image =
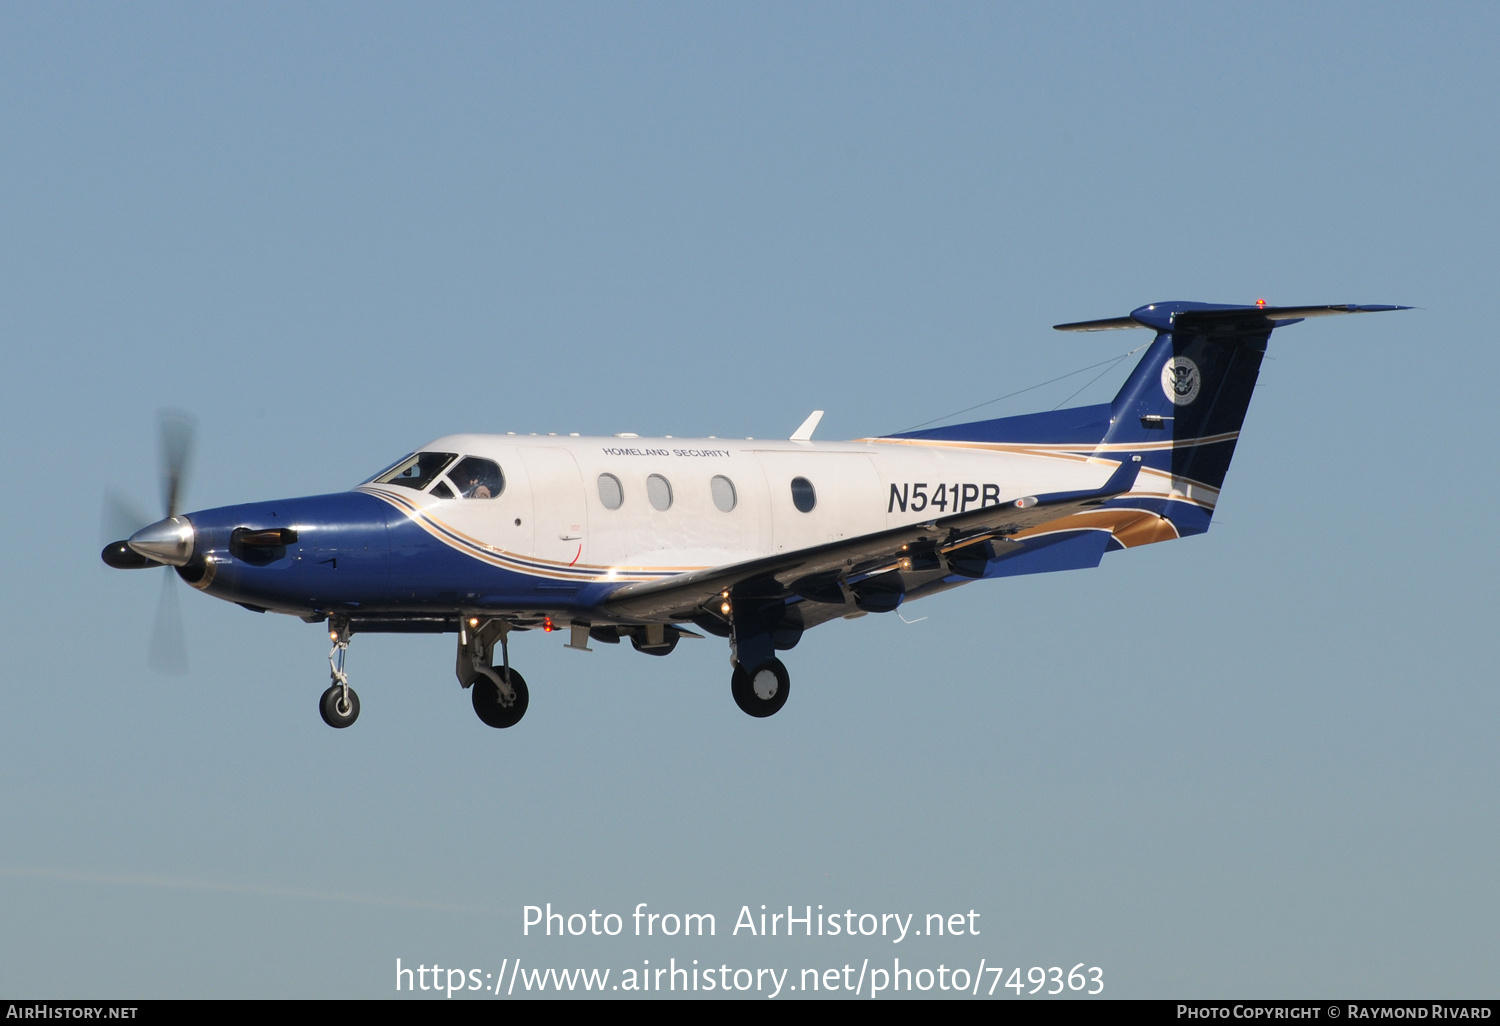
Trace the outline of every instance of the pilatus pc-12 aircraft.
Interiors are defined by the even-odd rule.
[[[1157,336],[1112,402],[844,442],[812,442],[817,412],[787,441],[470,434],[441,437],[346,492],[178,513],[184,443],[164,445],[167,517],[103,549],[103,562],[120,569],[169,566],[192,587],[255,611],[291,614],[330,630],[332,685],[321,695],[321,716],[332,727],[348,727],[359,715],[359,701],[343,668],[347,645],[360,632],[457,633],[457,676],[481,721],[495,728],[516,725],[528,707],[528,687],[509,660],[508,637],[516,631],[563,631],[574,649],[626,639],[642,654],[668,655],[682,638],[713,634],[730,642],[733,700],[750,716],[770,717],[787,702],[790,676],[776,653],[794,648],[805,631],[828,621],[896,610],[902,603],[980,579],[1094,567],[1106,553],[1207,531],[1272,330],[1315,316],[1408,309],[1394,306],[1239,307],[1173,301],[1144,306],[1124,317],[1057,325],[1064,332],[1150,327]]]

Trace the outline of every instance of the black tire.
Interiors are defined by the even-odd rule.
[[[731,691],[736,703],[742,711],[754,717],[763,718],[773,715],[785,705],[789,692],[789,674],[780,660],[773,658],[760,664],[753,673],[748,673],[741,667],[735,666],[731,682]]]
[[[354,723],[358,717],[360,709],[359,699],[353,688],[348,689],[348,708],[343,708],[343,695],[345,690],[343,686],[334,684],[323,693],[320,700],[320,713],[325,723],[329,726],[338,729],[346,728]]]
[[[512,668],[509,672],[509,681],[515,693],[515,702],[508,706],[502,704],[499,687],[485,675],[479,674],[470,686],[473,710],[481,721],[493,728],[508,728],[519,722],[525,714],[529,701],[529,692],[524,678]],[[503,670],[497,669],[496,674],[504,674]]]

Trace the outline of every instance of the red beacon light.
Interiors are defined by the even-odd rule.
[[[549,633],[554,631],[554,625],[550,616],[545,616],[543,622],[543,631]]]
[[[1267,306],[1267,301],[1262,298],[1255,301],[1255,307],[1262,309]]]

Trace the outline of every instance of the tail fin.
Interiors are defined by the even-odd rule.
[[[1157,329],[1157,337],[1110,405],[1111,420],[1101,444],[1141,445],[1145,466],[1170,473],[1174,479],[1215,489],[1222,486],[1258,375],[1271,331],[1314,316],[1407,309],[1396,306],[1265,307],[1172,302],[1142,306],[1126,317],[1057,325],[1057,330],[1084,331],[1145,327]]]
[[[1139,463],[1140,473],[1129,493],[1105,502],[1100,509],[1075,516],[1080,530],[1108,529],[1110,550],[1206,532],[1257,380],[1269,336],[1275,329],[1315,316],[1411,309],[1403,306],[1363,306],[1271,307],[1172,302],[1142,306],[1125,317],[1057,325],[1059,331],[1090,331],[1126,328],[1153,328],[1158,334],[1112,402],[906,432],[884,439],[1009,449],[1036,455],[1096,456]],[[1041,572],[1009,559],[1005,573]],[[1082,557],[1098,561],[1100,550],[1081,543]]]

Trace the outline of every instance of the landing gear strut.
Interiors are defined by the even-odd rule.
[[[358,696],[349,685],[344,666],[351,633],[347,618],[329,618],[330,632],[334,645],[329,656],[332,684],[321,696],[319,708],[323,720],[331,727],[340,729],[352,725],[358,717],[360,708]]]
[[[504,620],[492,619],[476,622],[466,617],[460,621],[456,674],[462,686],[470,690],[473,707],[480,720],[490,727],[506,728],[517,724],[524,715],[529,703],[529,691],[523,677],[508,664],[508,625]],[[501,644],[502,666],[498,669],[493,666],[493,650],[496,640]]]

